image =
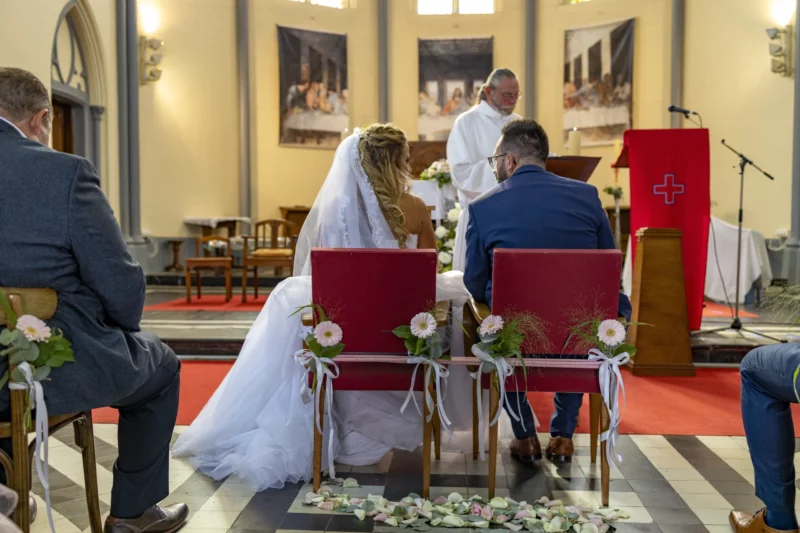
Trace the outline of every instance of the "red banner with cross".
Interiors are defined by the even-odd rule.
[[[635,256],[636,232],[641,228],[675,228],[683,231],[682,246],[689,330],[700,330],[708,248],[708,232],[710,217],[710,167],[709,134],[707,129],[670,129],[666,130],[630,130],[625,132],[623,150],[614,167],[630,167],[630,223],[632,260]]]

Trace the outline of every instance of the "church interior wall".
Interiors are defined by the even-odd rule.
[[[793,92],[795,80],[770,72],[769,40],[765,30],[776,25],[773,9],[785,4],[785,0],[692,0],[687,2],[684,83],[684,107],[701,112],[705,126],[710,129],[712,214],[732,224],[737,224],[739,192],[738,157],[719,143],[722,139],[749,157],[765,170],[775,176],[775,181],[770,181],[752,168],[747,169],[745,179],[744,225],[771,237],[781,229],[788,230],[790,225],[793,124]]]

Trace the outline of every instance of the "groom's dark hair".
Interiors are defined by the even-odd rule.
[[[512,153],[518,161],[530,160],[534,160],[540,163],[545,163],[549,152],[549,142],[547,134],[540,124],[531,119],[518,119],[508,122],[503,128],[502,133],[503,139],[502,148],[503,152]]]

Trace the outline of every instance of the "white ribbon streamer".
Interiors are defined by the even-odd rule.
[[[428,408],[428,416],[426,421],[430,422],[434,413],[434,409],[438,410],[440,420],[444,428],[448,435],[452,436],[452,432],[450,428],[451,422],[447,416],[444,407],[444,397],[446,390],[443,386],[443,381],[446,386],[446,379],[449,375],[449,370],[437,361],[432,359],[420,356],[409,356],[407,363],[416,365],[413,371],[409,390],[406,398],[400,410],[402,414],[408,405],[409,401],[412,401],[421,417],[422,413],[414,395],[414,386],[416,382],[417,371],[421,365],[426,365],[424,377],[424,400]],[[435,376],[434,386],[438,400],[435,407],[433,398],[430,392],[431,374],[431,369],[433,369]]]
[[[48,440],[49,436],[48,423],[48,415],[42,386],[40,382],[33,380],[32,369],[28,362],[23,362],[16,367],[21,371],[26,382],[9,382],[9,390],[29,390],[29,409],[36,409],[35,430],[35,439],[34,460],[38,477],[45,491],[46,510],[51,532],[55,533],[50,497],[49,476],[49,449]],[[41,459],[40,450],[43,446],[43,460]],[[26,494],[20,497],[28,497]]]
[[[597,349],[593,348],[588,351],[588,359],[602,361],[599,370],[599,379],[602,397],[609,412],[610,420],[609,429],[600,434],[600,441],[605,442],[608,462],[610,467],[613,466],[612,458],[616,458],[618,463],[622,463],[622,457],[615,452],[621,418],[618,397],[621,389],[623,401],[626,401],[624,386],[619,367],[627,363],[631,358],[627,351],[611,358]]]
[[[479,424],[479,450],[481,460],[485,460],[485,455],[483,439],[483,418],[482,403],[481,376],[483,372],[484,365],[494,368],[498,375],[500,402],[497,412],[489,423],[489,427],[493,426],[498,423],[501,414],[504,406],[507,410],[510,417],[522,424],[523,429],[525,429],[524,423],[512,408],[506,397],[505,384],[506,378],[514,374],[514,369],[508,362],[506,358],[501,356],[493,357],[484,351],[475,343],[472,347],[472,353],[481,360],[478,370],[474,373],[469,374],[476,380],[475,385],[476,389],[478,418]]]
[[[329,478],[336,478],[333,457],[333,448],[336,437],[334,420],[332,415],[333,405],[333,380],[339,376],[339,366],[330,358],[320,358],[308,349],[296,351],[293,357],[296,362],[305,368],[307,372],[302,378],[301,393],[304,397],[308,395],[307,374],[316,372],[316,387],[313,392],[314,404],[314,422],[319,433],[323,434],[321,418],[319,412],[319,397],[324,381],[325,389],[325,403],[329,424],[328,459]],[[313,360],[314,366],[310,365]]]

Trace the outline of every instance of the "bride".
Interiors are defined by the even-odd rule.
[[[305,371],[290,356],[301,348],[304,333],[299,315],[289,315],[311,301],[310,253],[312,248],[435,248],[435,238],[425,203],[409,193],[409,149],[404,132],[390,125],[375,124],[346,138],[337,149],[332,167],[301,230],[296,250],[294,275],[276,286],[248,334],[235,364],[193,424],[177,439],[172,452],[175,457],[188,457],[195,468],[214,479],[222,479],[234,473],[258,490],[282,487],[285,482],[308,481],[312,476],[313,402],[303,403],[301,392]],[[355,465],[375,464],[392,448],[415,450],[421,441],[421,417],[413,407],[399,413],[406,392],[334,392],[336,436],[332,451],[337,462]],[[452,368],[445,405],[456,434],[469,432],[471,411],[470,380],[465,367]],[[454,309],[461,309],[468,296],[459,271],[437,276],[437,301],[452,300]],[[464,355],[460,335],[453,336],[452,355]],[[326,440],[330,430],[323,428]]]

